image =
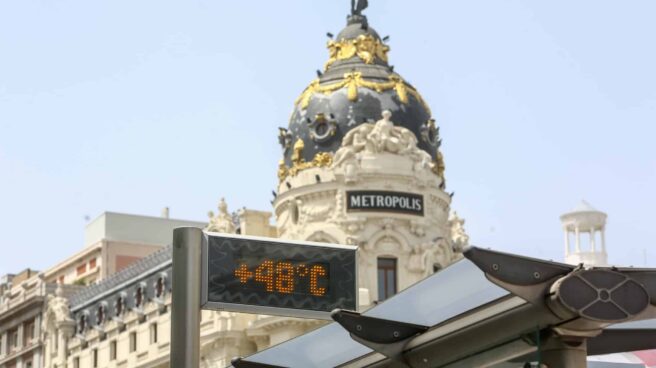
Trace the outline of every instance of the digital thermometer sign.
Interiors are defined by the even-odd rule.
[[[355,310],[357,306],[357,296],[356,247],[307,242],[281,241],[274,239],[213,233],[206,233],[203,248],[203,282],[201,306],[205,309],[229,310],[263,314],[289,315],[301,317],[329,319],[329,312],[336,308]]]

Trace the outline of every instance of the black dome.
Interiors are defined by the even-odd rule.
[[[348,24],[338,35],[336,39],[328,42],[328,46],[330,57],[321,76],[310,84],[297,100],[289,124],[289,130],[281,128],[280,141],[283,146],[285,164],[289,167],[293,166],[292,157],[294,145],[299,139],[303,141],[302,158],[306,163],[312,161],[321,152],[334,153],[341,145],[342,138],[350,130],[365,122],[372,123],[380,119],[384,110],[389,110],[392,114],[391,120],[398,126],[402,126],[412,131],[417,137],[419,147],[436,159],[439,143],[438,132],[432,119],[430,109],[417,91],[394,72],[387,62],[387,52],[389,48],[381,39],[375,30],[368,26],[366,17],[359,15],[350,15],[348,19]]]

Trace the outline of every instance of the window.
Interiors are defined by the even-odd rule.
[[[116,360],[117,354],[117,342],[116,340],[112,340],[110,343],[109,350],[109,357],[110,361]]]
[[[84,311],[80,316],[78,320],[78,329],[77,333],[80,334],[84,334],[86,330],[87,326],[87,317],[85,313],[84,315]]]
[[[24,330],[23,334],[24,334],[23,344],[24,346],[28,346],[32,344],[35,334],[35,322],[36,321],[32,320],[27,322],[24,325]]]
[[[397,290],[397,260],[394,258],[378,258],[378,263],[377,267],[378,273],[378,300],[382,301],[396,294]]]
[[[136,307],[142,307],[143,303],[143,298],[144,300],[143,293],[143,288],[140,286],[136,288],[135,295],[135,303]]]
[[[97,368],[98,366],[98,351],[97,349],[93,349],[92,352],[92,366],[93,368]]]
[[[102,304],[98,306],[96,310],[96,324],[99,325],[103,324],[105,320],[105,308]]]
[[[150,326],[150,342],[151,344],[159,342],[158,341],[158,327],[157,323],[152,323]]]
[[[80,362],[79,357],[75,357],[73,361],[73,368],[80,368]]]
[[[137,349],[137,337],[136,332],[131,332],[129,336],[129,347],[130,352],[135,352]]]
[[[89,269],[95,269],[97,265],[96,262],[96,258],[94,258],[89,261]]]
[[[13,329],[8,332],[8,338],[9,352],[12,352],[17,349],[18,345],[18,333],[17,329]]]
[[[86,271],[86,263],[77,267],[76,272],[78,276],[84,274]]]
[[[165,290],[165,281],[163,277],[159,277],[156,282],[155,287],[155,294],[157,298],[161,298],[164,294]]]
[[[59,277],[59,284],[64,284],[64,279],[65,281],[64,275],[63,275]]]
[[[121,296],[117,298],[114,305],[115,311],[115,316],[118,317],[119,317],[124,313],[125,299]]]

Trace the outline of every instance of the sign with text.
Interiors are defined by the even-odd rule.
[[[346,191],[347,207],[347,211],[378,211],[393,212],[424,216],[424,203],[423,196],[418,194],[388,191]]]
[[[336,308],[353,310],[357,309],[356,260],[356,247],[307,242],[281,241],[274,239],[222,234],[206,233],[206,240],[203,245],[203,267],[201,307],[205,309],[230,310],[262,314],[272,314],[329,319],[329,312]]]

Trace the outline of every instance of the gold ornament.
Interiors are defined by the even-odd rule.
[[[291,159],[293,164],[295,165],[303,162],[304,160],[302,156],[302,152],[304,148],[304,144],[303,140],[299,138],[295,143],[293,147],[293,151]]]
[[[436,158],[433,164],[432,171],[441,179],[440,188],[444,189],[446,185],[445,182],[445,165],[443,156],[439,149],[438,149],[436,153]]]
[[[282,159],[279,161],[277,174],[280,182],[288,175],[288,169],[286,165],[285,164],[284,159]]]
[[[324,67],[325,71],[336,61],[349,59],[357,55],[361,59],[367,64],[372,64],[377,58],[384,62],[388,62],[388,55],[389,47],[368,33],[367,35],[361,35],[354,39],[343,39],[340,41],[329,40],[327,46],[329,53],[329,58]]]
[[[302,152],[304,148],[304,144],[303,140],[299,138],[294,145],[291,159],[292,161],[292,167],[288,168],[285,164],[283,159],[279,161],[278,172],[278,177],[281,183],[287,176],[294,176],[304,169],[315,167],[328,167],[332,165],[333,157],[330,153],[324,152],[317,153],[314,157],[312,161],[308,162],[305,161],[302,156]]]
[[[408,94],[414,96],[424,107],[430,116],[431,114],[430,109],[419,93],[402,79],[399,75],[393,74],[388,77],[389,81],[385,82],[374,82],[363,79],[361,72],[353,72],[349,73],[345,73],[342,81],[324,85],[320,85],[319,79],[312,81],[296,100],[295,104],[301,104],[301,108],[304,109],[308,107],[312,95],[316,93],[322,93],[326,95],[345,87],[347,88],[347,96],[350,101],[357,101],[359,87],[367,88],[380,93],[387,90],[394,89],[398,96],[400,101],[404,104],[409,103]]]

